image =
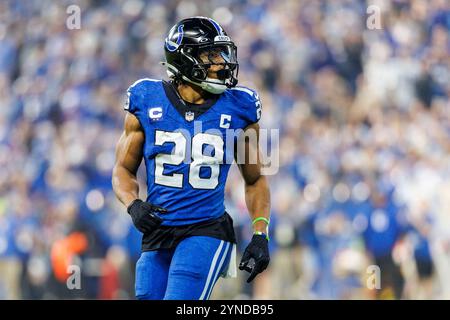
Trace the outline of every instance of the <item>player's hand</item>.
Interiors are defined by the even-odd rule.
[[[127,213],[128,212],[132,218],[133,223],[138,230],[143,233],[149,233],[159,227],[163,221],[158,215],[158,213],[166,213],[167,209],[145,202],[140,199],[136,199],[131,203],[127,209]]]
[[[268,245],[268,241],[264,235],[260,235],[254,234],[251,241],[245,250],[243,256],[239,265],[239,270],[244,270],[250,273],[247,283],[249,283],[260,273],[264,271],[267,267],[269,263],[270,259]]]

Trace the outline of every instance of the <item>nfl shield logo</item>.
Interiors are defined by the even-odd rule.
[[[185,119],[188,121],[193,121],[194,119],[194,112],[189,111],[185,113]]]

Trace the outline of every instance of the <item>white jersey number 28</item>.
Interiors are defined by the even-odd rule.
[[[198,133],[192,139],[191,148],[191,155],[192,159],[189,170],[189,183],[193,188],[200,189],[213,189],[217,187],[220,170],[220,165],[223,161],[223,157],[224,153],[223,148],[224,143],[222,137],[204,133]],[[188,142],[185,136],[180,132],[170,132],[157,130],[155,133],[155,145],[161,146],[165,143],[175,143],[174,151],[170,154],[159,153],[155,158],[155,183],[167,186],[181,188],[183,187],[183,174],[179,173],[170,175],[164,174],[164,164],[176,165],[180,165],[186,157]],[[205,167],[210,168],[210,178],[200,178],[200,168]],[[203,154],[203,145],[208,145],[214,148],[213,156]]]

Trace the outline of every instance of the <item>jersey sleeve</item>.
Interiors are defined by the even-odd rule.
[[[142,84],[142,80],[139,80],[134,83],[127,89],[126,96],[126,100],[124,106],[124,110],[129,112],[133,114],[136,114],[139,108],[139,95],[141,90]]]
[[[237,96],[238,101],[240,102],[241,108],[241,112],[242,117],[246,124],[246,125],[250,125],[256,123],[260,120],[262,111],[262,105],[258,93],[254,90],[244,87],[234,87],[233,90]]]
[[[127,89],[126,96],[126,100],[124,104],[124,110],[136,115],[140,110],[146,98],[147,98],[155,92],[156,86],[159,81],[153,79],[145,78],[139,80],[134,83]]]
[[[127,89],[125,102],[123,106],[124,110],[130,112],[130,113],[134,113],[135,111],[134,103],[132,106],[131,99],[131,93],[130,88],[132,87],[130,87]]]

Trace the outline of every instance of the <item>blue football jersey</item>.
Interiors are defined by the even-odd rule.
[[[261,111],[261,103],[256,92],[248,88],[238,87],[226,90],[208,110],[194,119],[192,114],[188,112],[183,115],[176,109],[167,96],[161,80],[141,79],[133,84],[128,90],[128,100],[124,108],[137,117],[145,134],[145,141],[143,152],[147,175],[147,201],[166,208],[169,212],[161,216],[164,220],[163,225],[174,226],[192,224],[217,218],[224,214],[224,189],[234,150],[229,141],[237,141],[235,130],[244,128],[260,119]]]

